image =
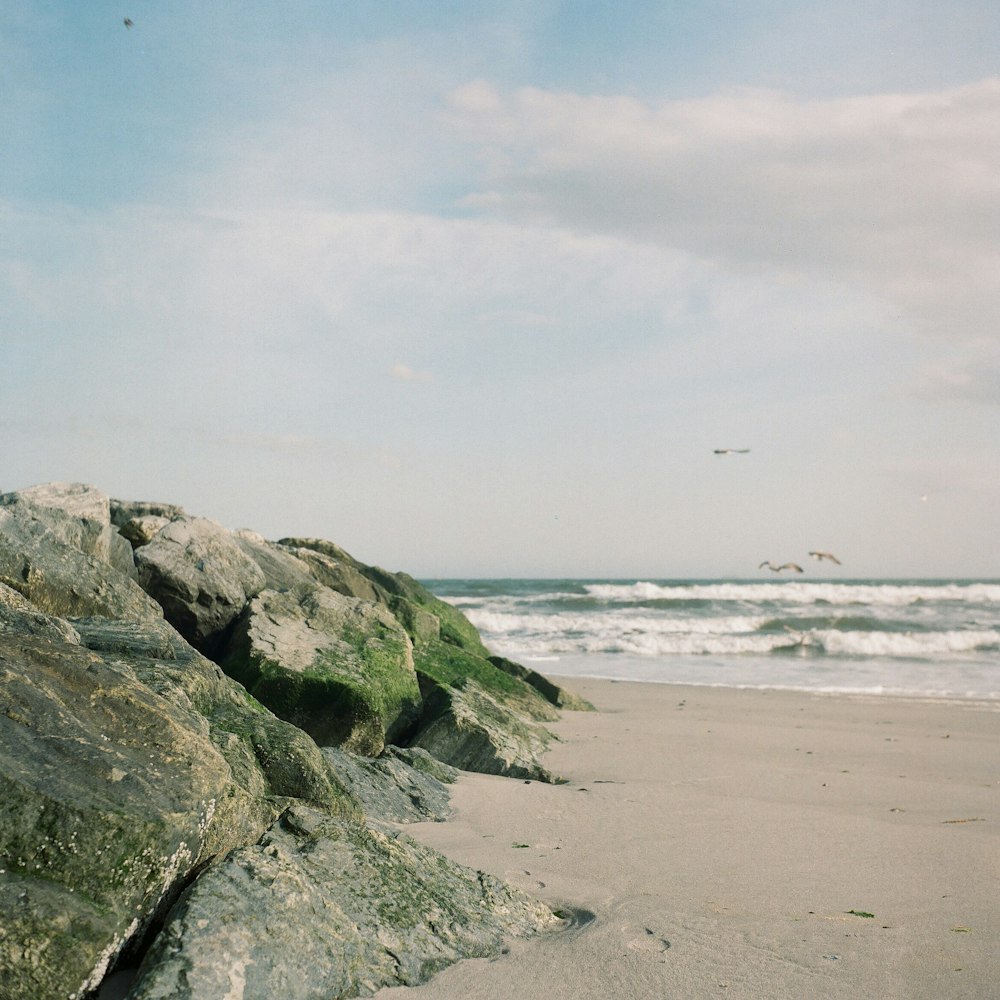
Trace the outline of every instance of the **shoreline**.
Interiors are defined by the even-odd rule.
[[[1000,701],[717,687],[559,677],[598,708],[597,713],[566,713],[552,728],[561,737],[544,761],[568,783],[554,786],[464,773],[453,790],[454,817],[446,823],[409,826],[407,832],[467,866],[492,872],[556,908],[595,914],[564,933],[514,943],[501,959],[460,961],[421,987],[382,989],[381,1000],[546,997],[831,997],[992,997],[1000,977],[1000,914],[995,902],[1000,883],[998,825],[1000,786]]]
[[[705,689],[710,691],[727,690],[735,691],[787,693],[811,697],[890,699],[947,704],[961,704],[980,703],[984,706],[996,705],[1000,711],[1000,694],[985,694],[942,692],[922,692],[864,689],[828,688],[812,688],[792,686],[772,685],[690,683],[685,681],[632,679],[596,675],[560,674],[554,671],[543,671],[544,675],[555,682],[574,691],[581,683],[610,684],[639,684],[654,687],[668,687],[695,690]]]

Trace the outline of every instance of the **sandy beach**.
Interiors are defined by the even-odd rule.
[[[647,998],[988,998],[1000,991],[1000,702],[946,701],[572,680],[565,683],[597,705],[597,713],[568,713],[554,727],[561,739],[545,760],[568,783],[555,786],[464,773],[453,792],[454,817],[449,822],[408,827],[411,834],[464,864],[497,874],[555,907],[580,914],[572,930],[514,944],[501,959],[459,962],[419,988],[382,989],[380,1000]]]

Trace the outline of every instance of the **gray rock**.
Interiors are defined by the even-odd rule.
[[[52,639],[73,644],[80,644],[80,636],[69,622],[55,616],[44,614],[19,593],[4,584],[0,583],[0,643],[12,636],[25,635]]]
[[[0,497],[0,997],[84,1000],[121,955],[134,959],[185,887],[189,886],[147,959],[132,996],[188,998],[358,995],[387,984],[416,983],[460,956],[496,953],[505,934],[532,933],[555,922],[549,910],[364,818],[364,808],[397,822],[445,816],[454,767],[551,780],[538,758],[552,736],[542,724],[558,715],[536,675],[492,661],[470,622],[410,577],[361,564],[333,543],[309,538],[274,544],[247,530],[234,533],[172,505],[110,500],[91,486],[54,484]],[[204,654],[226,655],[226,667],[285,716],[280,719]],[[377,759],[324,750],[291,718],[323,738]],[[127,574],[137,567],[154,600]],[[418,734],[412,747],[383,746]]]
[[[264,588],[265,577],[258,565],[244,553],[230,532],[212,520],[185,517],[177,517],[160,530],[149,543],[137,549],[135,555],[140,584],[162,606],[165,617],[194,646],[204,651],[212,651],[213,644],[227,625],[240,614],[249,600]]]
[[[338,778],[362,805],[368,815],[397,823],[406,823],[428,821],[443,821],[450,813],[449,794],[445,783],[433,776],[424,768],[415,768],[399,756],[387,750],[377,758],[366,757],[332,747],[325,747],[321,751],[333,768]]]
[[[98,986],[110,963],[129,942],[139,937],[214,847],[215,815],[231,784],[230,770],[222,756],[182,713],[136,681],[80,646],[24,636],[12,650],[3,642],[0,656],[0,838],[0,911],[4,914],[0,950],[0,980],[13,996],[45,1000],[80,996]]]
[[[317,586],[284,593],[265,591],[252,600],[234,628],[228,649],[222,660],[224,669],[277,715],[301,727],[322,744],[340,745],[358,753],[379,754],[386,742],[412,727],[421,699],[413,664],[411,644],[404,630],[385,608]]]
[[[134,579],[136,574],[131,547],[125,544],[112,525],[110,517],[110,502],[108,496],[91,485],[77,483],[49,483],[6,494],[0,495],[0,505],[20,508],[42,523],[62,541],[84,553],[105,562]]]
[[[64,639],[52,621],[12,600],[3,607],[0,635],[0,911],[0,995],[45,1000],[80,998],[98,986],[107,969],[124,949],[134,947],[206,861],[258,840],[293,796],[305,798],[332,814],[357,818],[361,811],[307,735],[273,717],[161,621],[142,624],[96,618],[76,620],[72,633],[82,644]]]
[[[538,690],[521,678],[501,670],[488,659],[445,641],[429,641],[414,647],[414,662],[425,697],[436,686],[461,689],[469,679],[474,681],[497,702],[511,709],[517,714],[539,722],[554,721],[559,718],[559,712]]]
[[[84,553],[77,545],[63,539],[70,537],[80,540],[86,536],[86,529],[74,527],[70,517],[54,509],[38,516],[30,504],[19,502],[0,507],[0,581],[24,596],[39,610],[56,616],[91,615],[149,621],[163,617],[159,606],[147,596],[134,580],[113,567],[106,559]]]
[[[315,585],[317,581],[308,563],[287,547],[268,541],[258,533],[244,529],[239,529],[233,533],[237,546],[259,566],[265,577],[264,589],[282,591]]]
[[[458,769],[435,758],[427,751],[420,747],[401,747],[394,745],[388,745],[383,753],[383,757],[393,756],[400,760],[409,767],[422,772],[434,778],[444,784],[452,784],[457,780],[459,773]]]
[[[131,519],[139,517],[152,516],[162,517],[169,520],[187,515],[182,507],[176,505],[157,502],[139,501],[131,501],[109,498],[111,519],[113,525],[120,528]]]
[[[385,597],[360,570],[360,564],[335,544],[321,539],[299,538],[283,538],[278,544],[292,553],[307,566],[315,581],[342,594],[377,603],[385,603]]]
[[[555,737],[549,730],[499,701],[475,681],[468,678],[460,687],[437,685],[425,698],[425,717],[430,718],[410,741],[413,746],[423,748],[438,759],[463,770],[537,780],[554,783],[560,781],[539,760]]]
[[[161,529],[170,523],[170,519],[159,515],[150,514],[133,517],[122,524],[118,529],[121,536],[128,541],[133,549],[149,543]]]
[[[388,605],[396,617],[408,632],[415,646],[421,645],[441,639],[441,620],[437,615],[406,598],[395,595],[390,595],[387,600]]]
[[[158,695],[191,715],[192,725],[203,729],[231,766],[236,784],[251,794],[239,807],[254,817],[250,822],[255,836],[274,819],[277,799],[300,798],[333,812],[355,815],[360,809],[334,775],[313,740],[305,732],[277,718],[215,664],[196,651],[166,622],[140,624],[92,618],[72,620],[82,643],[122,670],[127,670]]]
[[[146,959],[129,1000],[199,1000],[238,996],[243,1000],[325,1000],[371,994],[383,986],[416,985],[459,958],[496,956],[508,936],[533,934],[562,924],[548,908],[484,873],[464,869],[394,830],[336,820],[310,809],[295,806],[255,847],[244,848],[203,874],[174,909]]]

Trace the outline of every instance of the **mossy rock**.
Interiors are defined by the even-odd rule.
[[[425,696],[425,722],[411,741],[411,745],[423,748],[438,759],[463,770],[550,782],[560,781],[540,761],[554,737],[548,729],[500,701],[474,680],[466,678],[460,687],[435,684]]]
[[[438,638],[484,657],[489,655],[475,627],[457,608],[439,599],[415,579],[406,573],[390,571],[362,563],[330,540],[314,538],[289,537],[280,539],[278,544],[289,547],[299,558],[312,562],[314,574],[320,582],[339,592],[384,604],[394,612],[407,629],[415,646],[429,637]],[[436,628],[417,611],[432,615],[439,623]],[[308,553],[316,553],[320,559],[311,559]]]
[[[537,721],[554,721],[559,718],[558,710],[544,698],[541,693],[521,678],[498,668],[490,660],[439,639],[414,648],[414,661],[425,695],[432,684],[462,688],[468,680],[472,680],[499,702]]]
[[[514,661],[498,656],[490,656],[489,659],[492,664],[504,672],[521,679],[535,689],[551,704],[560,709],[575,711],[595,711],[594,705],[572,692],[559,686],[543,675]]]
[[[253,829],[264,830],[283,807],[278,800],[294,796],[335,814],[356,815],[360,810],[343,785],[331,779],[329,768],[314,741],[302,730],[278,718],[218,666],[196,651],[167,623],[139,624],[90,618],[72,620],[83,644],[123,671],[127,670],[154,692],[177,707],[194,714],[192,724],[202,726],[233,771],[234,786],[246,793],[240,809],[255,817]]]
[[[437,597],[422,584],[404,572],[393,573],[375,566],[363,566],[362,572],[388,594],[395,598],[402,598],[439,618],[439,634],[443,641],[483,657],[488,657],[490,653],[483,643],[478,631],[460,610]],[[392,598],[387,598],[387,603],[391,603]]]
[[[247,841],[255,831],[246,829],[237,841],[228,836],[239,823],[227,807],[233,789],[230,766],[187,712],[169,703],[129,674],[104,662],[97,654],[63,641],[25,636],[0,645],[0,775],[0,895],[3,899],[3,934],[0,938],[0,980],[14,996],[61,999],[96,988],[112,959],[153,921],[200,864],[215,852]]]
[[[319,586],[280,593],[265,590],[252,601],[238,621],[222,662],[223,668],[275,714],[308,732],[320,744],[341,746],[358,753],[377,755],[388,741],[402,736],[414,725],[419,710],[420,693],[412,657],[411,642],[402,627],[385,608]]]
[[[533,935],[563,925],[548,907],[487,874],[466,869],[399,832],[377,825],[337,820],[297,805],[258,844],[233,853],[221,864],[206,872],[179,902],[147,956],[129,995],[131,1000],[191,1000],[238,995],[244,1000],[333,1000],[371,994],[384,986],[415,986],[460,958],[498,956],[508,937]]]

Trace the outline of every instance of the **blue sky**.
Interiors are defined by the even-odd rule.
[[[2,490],[53,480],[89,481],[115,496],[176,502],[234,528],[331,537],[361,559],[424,576],[751,576],[763,559],[803,561],[814,547],[839,554],[844,575],[996,576],[1000,510],[1000,22],[993,3],[591,2],[290,2],[280,5],[148,1],[0,3],[0,425]],[[750,447],[748,455],[714,456],[717,447]]]

